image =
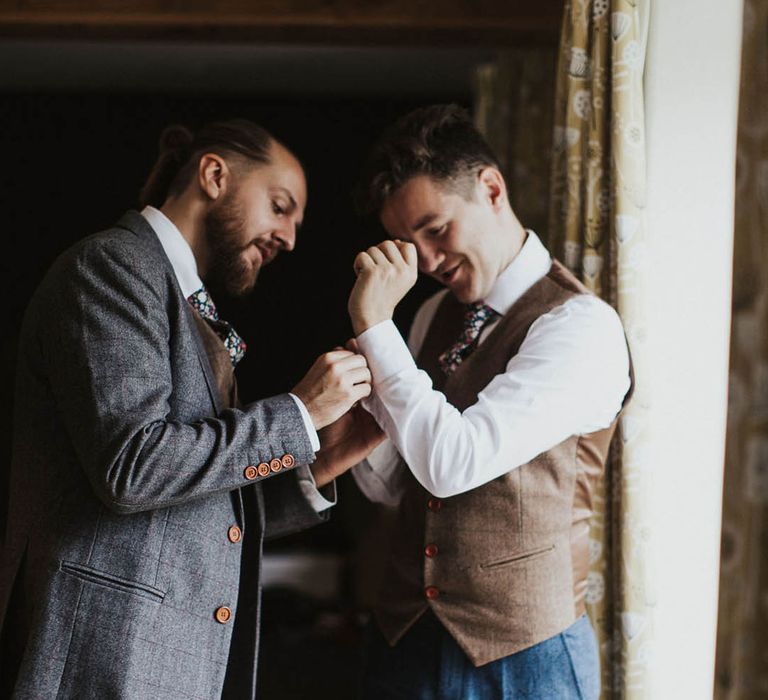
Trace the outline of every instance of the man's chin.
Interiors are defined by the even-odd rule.
[[[222,282],[221,287],[225,295],[231,298],[240,299],[248,297],[254,291],[258,275],[258,269],[255,273],[247,274],[242,274],[236,277],[232,276]]]
[[[256,284],[256,276],[252,280],[239,285],[230,287],[229,294],[233,297],[240,299],[250,296],[254,292]]]
[[[450,291],[460,304],[470,304],[478,302],[484,298],[482,294],[470,286],[458,286],[457,288],[449,287]]]
[[[471,302],[465,301],[467,297],[471,296],[471,291],[466,285],[460,284],[448,284],[446,286],[451,294],[461,303],[465,304]]]

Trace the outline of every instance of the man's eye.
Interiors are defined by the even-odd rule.
[[[278,215],[282,215],[286,213],[285,212],[284,208],[280,206],[280,204],[274,201],[272,203],[272,208],[274,213]]]
[[[429,235],[432,236],[438,236],[445,232],[447,229],[447,224],[437,228],[432,228],[428,230]]]

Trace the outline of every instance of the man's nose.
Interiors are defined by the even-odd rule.
[[[294,249],[296,240],[296,224],[292,221],[288,221],[281,227],[275,230],[273,234],[273,238],[279,245],[281,249],[289,252]]]
[[[429,274],[433,274],[437,269],[442,261],[443,257],[440,252],[433,247],[428,245],[420,244],[416,243],[419,270],[424,273]]]

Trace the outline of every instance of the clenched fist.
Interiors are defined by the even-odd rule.
[[[307,374],[292,391],[306,406],[314,426],[318,430],[334,422],[344,414],[357,402],[371,393],[371,375],[364,356],[340,348],[320,356],[312,366]]]
[[[349,297],[348,308],[355,335],[359,335],[364,331],[382,321],[391,319],[396,305],[415,284],[417,277],[417,254],[415,246],[411,243],[400,241],[387,240],[358,254],[353,265],[358,278]]]

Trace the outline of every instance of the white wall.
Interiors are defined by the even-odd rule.
[[[651,568],[656,601],[648,698],[655,700],[696,700],[712,697],[715,644],[730,313],[735,151],[743,0],[656,0],[652,1],[645,83],[647,120],[648,176],[647,221],[650,251],[650,315],[648,328],[652,368],[651,445],[653,475],[650,495],[654,526]]]

